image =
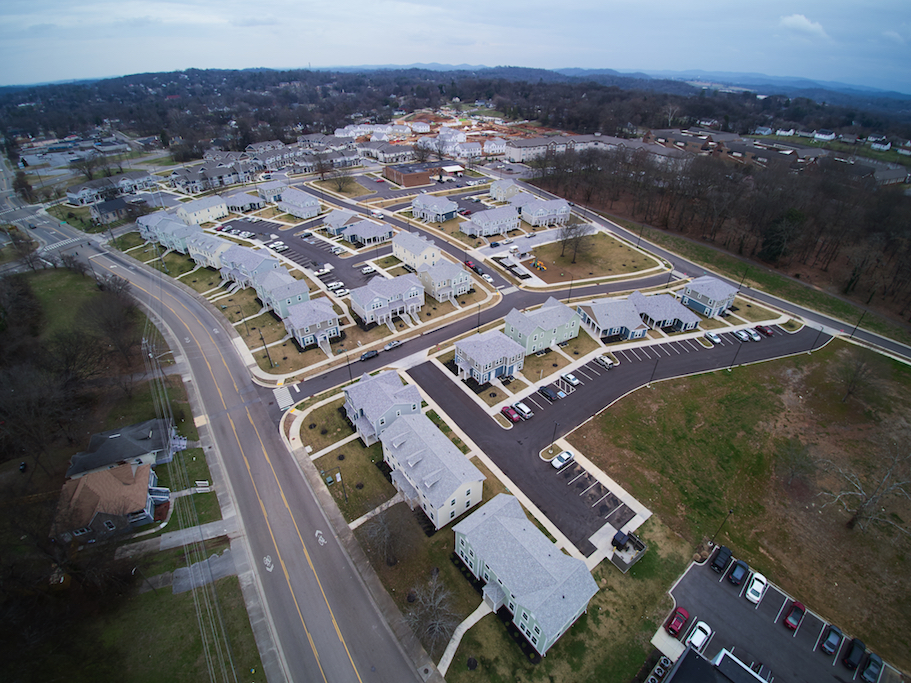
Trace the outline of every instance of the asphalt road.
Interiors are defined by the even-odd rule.
[[[178,290],[169,280],[147,272],[118,254],[104,254],[93,259],[95,270],[112,272],[130,280],[139,299],[147,304],[171,333],[171,349],[189,365],[189,384],[194,385],[204,411],[196,416],[205,420],[227,474],[274,627],[274,633],[287,664],[287,677],[297,681],[406,681],[418,679],[410,660],[406,657],[383,618],[377,613],[367,590],[329,526],[318,503],[268,417],[262,391],[252,381],[222,324],[206,305]]]

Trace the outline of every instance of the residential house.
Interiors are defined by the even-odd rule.
[[[461,222],[459,226],[460,231],[470,236],[489,236],[506,233],[512,230],[518,229],[520,220],[518,212],[514,206],[504,206],[477,212],[472,216],[471,220]]]
[[[133,193],[139,190],[147,190],[157,187],[157,179],[149,173],[142,171],[130,171],[120,175],[99,178],[68,188],[66,192],[68,203],[76,205],[89,205],[104,199],[109,199]]]
[[[346,414],[364,444],[369,446],[377,442],[384,431],[403,415],[420,414],[422,400],[420,392],[416,385],[403,384],[398,374],[393,371],[385,371],[373,376],[363,373],[359,381],[344,388],[345,399],[344,406]]]
[[[389,467],[392,482],[412,509],[418,504],[434,526],[438,530],[480,502],[482,498],[483,482],[486,478],[435,424],[422,413],[400,416],[383,431],[380,437],[384,460]]]
[[[236,244],[219,236],[199,231],[189,237],[186,241],[187,253],[197,265],[215,269],[220,269],[222,265],[221,255]]]
[[[398,145],[383,141],[370,141],[372,142],[359,143],[358,148],[363,155],[375,159],[382,163],[393,164],[400,164],[410,161],[414,155],[414,151],[412,147],[405,145]]]
[[[234,213],[244,213],[264,208],[264,202],[262,198],[245,192],[237,192],[225,198],[225,202],[228,210]]]
[[[601,299],[577,306],[577,312],[581,317],[581,321],[598,337],[602,339],[628,340],[646,337],[649,327],[642,320],[635,305],[628,300]]]
[[[836,134],[832,131],[828,129],[818,129],[814,134],[814,139],[818,141],[831,141],[835,140]]]
[[[121,197],[115,197],[115,198],[98,202],[90,206],[90,215],[93,221],[103,224],[108,224],[129,216],[135,209],[130,205]]]
[[[483,145],[483,152],[485,156],[501,155],[506,153],[506,141],[497,137],[486,139]]]
[[[281,210],[294,216],[303,219],[307,219],[312,218],[318,215],[320,211],[320,204],[317,198],[307,193],[292,187],[288,187],[281,193],[281,199],[277,201],[277,207]]]
[[[170,490],[157,487],[158,479],[150,463],[139,465],[127,463],[112,468],[94,471],[73,479],[68,479],[63,486],[51,535],[60,542],[67,543],[74,541],[85,544],[99,541],[128,532],[134,528],[152,522],[154,518],[154,505],[169,500]]]
[[[506,336],[524,347],[524,353],[527,355],[541,351],[561,342],[576,338],[579,334],[581,317],[576,311],[550,296],[540,308],[523,312],[513,309],[505,317],[504,332]]]
[[[92,472],[109,469],[128,463],[135,465],[152,465],[168,463],[172,461],[174,453],[186,447],[186,439],[178,436],[170,420],[160,419],[154,419],[92,435],[87,449],[72,456],[66,475],[66,479],[75,479]]]
[[[707,317],[715,317],[732,306],[738,289],[712,276],[704,275],[693,280],[686,285],[680,293],[680,301],[684,305]]]
[[[477,142],[463,142],[456,145],[455,151],[457,156],[468,159],[481,157],[483,153],[483,147],[481,143]]]
[[[360,214],[350,211],[342,209],[334,209],[323,217],[323,224],[330,235],[337,236],[341,234],[345,228],[356,223],[363,219]]]
[[[562,225],[568,222],[571,212],[568,204],[564,199],[544,200],[535,198],[521,205],[520,211],[522,220],[534,227],[545,225]]]
[[[485,384],[497,377],[513,375],[521,370],[524,364],[525,347],[511,339],[498,330],[491,330],[455,342],[455,363],[458,369],[460,379],[471,377],[480,384]]]
[[[401,261],[404,265],[412,270],[416,270],[421,266],[431,266],[437,263],[442,257],[441,251],[433,241],[417,232],[400,231],[392,238],[393,255]]]
[[[227,217],[228,213],[227,206],[223,198],[217,195],[204,197],[181,204],[176,211],[176,215],[187,224],[201,225],[205,223],[214,222],[220,219]]]
[[[176,221],[167,216],[166,220],[159,221],[155,227],[155,239],[167,250],[175,251],[182,254],[188,253],[188,240],[203,232],[197,225],[188,225],[180,221]]]
[[[521,188],[515,181],[507,179],[503,179],[492,182],[489,192],[491,198],[496,201],[504,202],[521,192]]]
[[[669,327],[679,331],[696,329],[700,321],[700,317],[681,304],[672,296],[667,294],[646,296],[635,290],[629,297],[643,321],[654,328],[664,328]]]
[[[420,264],[417,268],[417,274],[424,288],[425,292],[439,302],[444,302],[467,293],[472,289],[473,285],[471,276],[460,264],[456,264],[444,259],[440,259],[433,265]]]
[[[235,282],[244,287],[254,286],[256,277],[269,270],[281,268],[281,261],[267,253],[243,246],[235,245],[222,253],[221,258],[222,265],[220,273],[223,280]]]
[[[513,621],[536,651],[543,656],[586,610],[591,599],[598,591],[597,585],[583,561],[566,555],[555,545],[529,520],[515,497],[502,493],[453,527],[456,552],[475,577],[484,582],[483,599],[496,612],[505,606],[513,617]]]
[[[394,331],[392,320],[395,316],[417,315],[424,303],[424,289],[419,279],[412,273],[389,279],[378,276],[371,279],[367,285],[352,290],[350,295],[351,309],[365,324],[374,323],[387,325]]]
[[[425,133],[430,133],[431,127],[429,123],[422,121],[410,121],[409,124],[413,132],[422,134]]]
[[[257,296],[267,309],[272,310],[281,318],[285,318],[289,307],[309,300],[309,286],[305,279],[298,280],[291,275],[283,268],[276,268],[267,270],[254,276],[253,283]]]
[[[390,240],[393,236],[393,230],[390,225],[383,223],[379,223],[366,219],[362,219],[344,228],[341,234],[347,242],[360,246],[365,246],[377,244]]]
[[[332,302],[326,297],[317,298],[288,306],[286,314],[283,319],[286,329],[293,337],[301,348],[317,345],[325,351],[328,356],[332,356],[329,344],[331,339],[340,336],[339,317],[333,306]]]
[[[257,185],[257,191],[260,196],[265,202],[274,203],[281,201],[283,192],[289,187],[284,182],[278,181],[271,181]]]
[[[458,206],[456,203],[444,197],[440,197],[428,194],[419,194],[412,202],[412,214],[415,219],[427,222],[437,222],[442,223],[452,219],[457,215]]]

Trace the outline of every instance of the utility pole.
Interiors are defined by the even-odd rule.
[[[557,429],[560,423],[555,421],[554,426],[551,445],[548,451],[549,453],[553,453],[553,447],[555,442],[556,434]]]
[[[241,317],[242,321],[243,320],[246,332],[246,336],[249,336],[249,329],[247,325],[246,319],[243,315],[242,310],[239,306],[238,308],[238,312]]]
[[[857,323],[854,327],[850,335],[849,334],[849,339],[853,337],[866,314],[868,310],[864,310],[860,318]]]
[[[259,331],[265,352],[270,363],[270,368],[276,367],[271,358],[271,355],[265,342],[263,334],[261,328]]]

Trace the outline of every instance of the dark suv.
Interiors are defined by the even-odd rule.
[[[717,573],[723,573],[727,568],[732,558],[732,552],[727,546],[721,546],[711,564],[711,568]]]
[[[749,572],[749,568],[746,562],[741,560],[736,562],[732,570],[728,575],[728,579],[733,585],[738,586],[742,584]]]
[[[855,637],[851,642],[842,660],[843,665],[850,670],[855,670],[859,665],[866,651],[865,644]]]
[[[378,355],[378,351],[374,350],[369,350],[362,354],[359,361],[365,361],[375,357]]]
[[[538,393],[551,402],[559,401],[559,396],[551,389],[547,386],[543,386],[538,388]]]

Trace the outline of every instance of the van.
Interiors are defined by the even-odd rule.
[[[534,413],[529,409],[527,405],[521,402],[516,403],[512,406],[515,410],[523,420],[527,420],[533,417]]]
[[[370,215],[375,218],[382,218],[383,214],[379,211],[374,209],[370,211]]]
[[[516,246],[511,246],[509,249],[509,253],[512,254],[517,254],[519,250],[520,249]]]

